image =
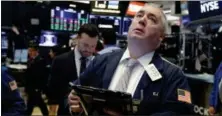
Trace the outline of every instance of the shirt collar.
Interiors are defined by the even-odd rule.
[[[146,53],[146,54],[142,56],[137,59],[139,63],[143,66],[143,68],[147,71],[148,68],[147,67],[148,65],[151,61],[154,55],[155,51],[151,51],[153,52]],[[120,63],[121,63],[126,60],[130,58],[129,49],[127,48],[124,53],[120,61]]]

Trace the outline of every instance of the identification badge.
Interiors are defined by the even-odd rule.
[[[17,89],[17,86],[16,81],[12,81],[8,83],[10,84],[9,85],[12,91]]]
[[[154,64],[149,64],[147,67],[147,72],[150,77],[152,81],[154,81],[158,80],[162,78],[162,76],[155,66]]]

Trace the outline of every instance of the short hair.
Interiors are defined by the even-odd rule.
[[[117,44],[116,43],[116,34],[114,29],[105,29],[102,33],[103,41],[104,39],[104,44],[113,45]]]
[[[51,48],[52,52],[56,54],[54,55],[58,55],[61,54],[61,50],[59,49],[62,49],[58,46],[55,46]]]
[[[34,42],[30,42],[28,48],[31,48],[37,51],[39,50],[39,48],[38,44],[37,44]]]
[[[99,32],[97,27],[95,26],[97,25],[91,24],[83,24],[80,28],[78,32],[78,36],[81,36],[82,33],[85,33],[91,37],[94,37],[99,36]]]
[[[151,6],[157,8],[159,8],[161,12],[162,17],[161,15],[161,21],[163,25],[163,30],[165,35],[166,34],[168,33],[168,24],[166,16],[163,11],[160,5],[153,3],[146,3],[145,5]]]

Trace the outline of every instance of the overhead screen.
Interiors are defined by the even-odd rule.
[[[146,4],[143,2],[131,1],[129,4],[126,14],[129,16],[134,16],[136,13],[137,12]]]
[[[122,23],[123,27],[123,32],[122,30],[123,33],[121,34],[126,35],[128,32],[128,30],[133,18],[128,17],[124,17],[123,20],[123,25]]]
[[[121,1],[91,1],[91,10],[92,14],[98,14],[102,15],[100,14],[107,15],[111,15],[109,14],[114,15],[114,14],[116,15],[120,14],[120,10],[119,6],[120,8],[119,2]]]
[[[116,31],[116,33],[122,34],[121,33],[121,27],[122,29],[121,20],[122,22],[121,17],[115,16],[108,16],[94,15],[90,15],[90,21],[92,24],[96,24],[97,25],[99,29],[112,28]]]
[[[48,47],[52,47],[57,45],[57,36],[55,32],[47,31],[42,31],[41,34],[40,39],[39,46]]]
[[[207,18],[215,16],[222,15],[222,1],[189,1],[188,4],[189,14],[191,21]]]
[[[86,23],[88,23],[88,16],[84,11],[78,12],[74,10],[70,9],[62,9],[58,7],[54,9],[51,9],[51,22],[50,29],[52,30],[69,31],[79,31],[77,30],[81,27],[80,26]]]

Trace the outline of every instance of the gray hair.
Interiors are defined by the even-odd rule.
[[[162,6],[154,3],[147,3],[144,5],[148,5],[156,8],[159,8],[162,16],[161,17],[161,21],[163,25],[163,29],[165,35],[166,34],[168,33],[168,24],[166,16],[163,11],[161,7]]]

